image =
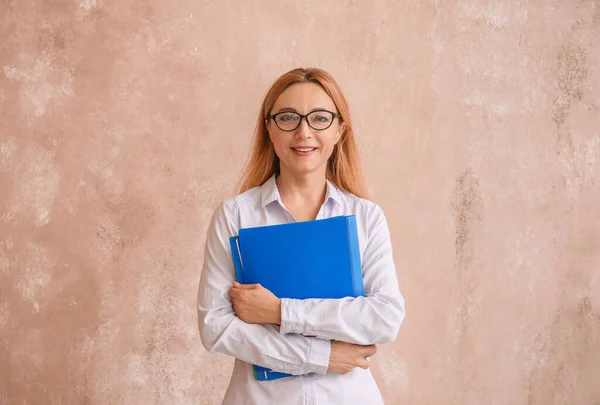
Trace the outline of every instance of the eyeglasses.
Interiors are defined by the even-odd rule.
[[[278,128],[286,132],[290,132],[295,130],[300,126],[302,119],[306,119],[308,125],[313,129],[319,131],[325,130],[331,126],[334,120],[339,114],[325,110],[315,110],[307,114],[303,115],[293,112],[287,111],[267,116],[266,119],[273,119]]]

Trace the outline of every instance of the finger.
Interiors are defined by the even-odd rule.
[[[367,360],[363,358],[360,358],[357,363],[358,367],[362,368],[363,369],[368,369],[370,365],[370,362]]]
[[[240,285],[241,284],[236,281],[234,281],[233,284],[234,287],[239,287]]]
[[[229,294],[231,298],[239,298],[241,293],[242,292],[235,288],[232,288],[229,290]]]
[[[377,346],[375,345],[364,346],[364,355],[367,356],[371,356],[376,354],[377,352]]]

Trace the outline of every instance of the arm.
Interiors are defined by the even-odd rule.
[[[236,317],[232,308],[229,290],[234,280],[234,270],[229,247],[229,238],[237,232],[232,223],[238,214],[232,200],[219,205],[212,218],[207,234],[204,262],[199,288],[197,305],[199,329],[202,343],[210,353],[220,352],[238,358],[246,362],[269,368],[275,371],[296,375],[311,373],[325,374],[328,368],[331,346],[330,342],[312,337],[297,335],[282,336],[274,325],[249,324]]]
[[[399,290],[395,267],[392,255],[392,248],[389,231],[385,217],[381,209],[375,206],[368,221],[368,240],[363,259],[363,276],[365,291],[365,297],[334,299],[308,299],[304,300],[288,299],[281,299],[281,323],[280,334],[298,334],[332,340],[336,340],[363,345],[391,342],[395,339],[405,315],[404,299]]]

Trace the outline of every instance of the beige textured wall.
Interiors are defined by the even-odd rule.
[[[350,102],[370,188],[388,216],[402,288],[407,300],[407,318],[396,343],[381,347],[371,366],[388,404],[599,405],[600,393],[600,2],[587,0],[503,1],[461,1],[291,2],[201,1],[1,0],[0,9],[0,404],[219,404],[232,367],[232,359],[204,352],[197,334],[195,304],[206,226],[216,203],[230,194],[245,159],[262,95],[278,75],[296,66],[317,66],[329,70],[342,85]]]

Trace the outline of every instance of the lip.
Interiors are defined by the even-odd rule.
[[[319,147],[307,146],[294,146],[290,148],[295,155],[300,156],[308,156],[314,153],[315,153],[318,148]],[[312,150],[304,152],[302,152],[295,149],[312,149]]]

